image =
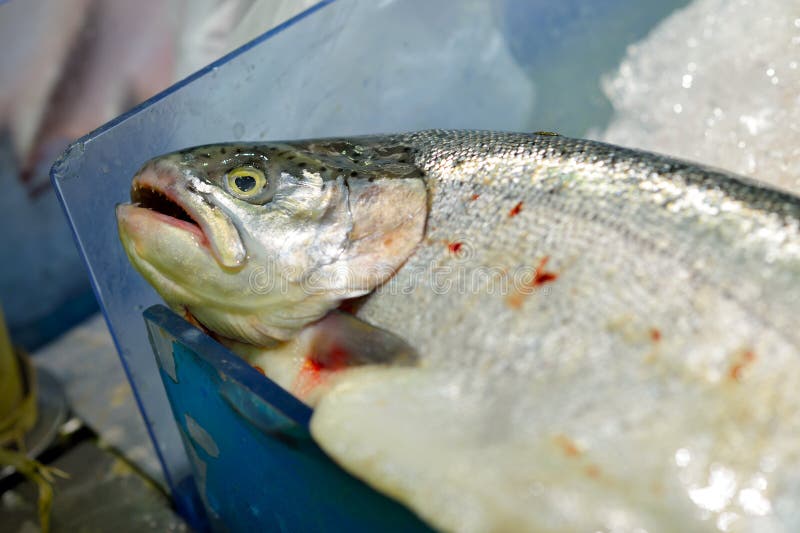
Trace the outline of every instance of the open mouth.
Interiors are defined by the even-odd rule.
[[[184,175],[167,161],[158,161],[146,163],[134,178],[130,195],[132,203],[130,214],[138,212],[138,216],[132,217],[147,222],[148,231],[152,231],[154,222],[177,228],[192,235],[196,243],[208,250],[222,267],[230,269],[238,269],[243,266],[247,254],[237,228],[229,216],[209,199],[199,193],[192,184],[193,177]]]
[[[164,222],[191,232],[206,241],[204,233],[201,227],[181,205],[162,192],[146,185],[136,184],[131,191],[131,201],[135,205],[153,212],[160,219]]]

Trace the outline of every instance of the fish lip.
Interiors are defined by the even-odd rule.
[[[147,207],[139,206],[149,211],[148,215],[156,218],[161,222],[166,223],[197,236],[201,245],[206,246],[219,264],[227,269],[240,269],[246,260],[246,252],[237,228],[226,214],[205,195],[201,195],[186,176],[175,166],[152,161],[144,165],[132,180],[131,191],[132,205],[136,206],[136,199],[140,197],[141,191],[145,190],[161,195],[182,209],[193,222],[186,221]]]

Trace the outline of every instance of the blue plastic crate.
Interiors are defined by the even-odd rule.
[[[244,531],[268,530],[285,531],[429,531],[408,509],[379,494],[335,465],[313,441],[308,429],[311,409],[263,376],[245,362],[163,306],[157,304],[144,312],[150,339],[173,414],[191,461],[195,481],[210,524],[217,530]]]

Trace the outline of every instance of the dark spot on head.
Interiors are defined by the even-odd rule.
[[[351,171],[350,174],[351,177],[355,177],[358,176],[358,172],[354,171]]]

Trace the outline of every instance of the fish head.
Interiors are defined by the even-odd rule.
[[[133,178],[130,203],[117,206],[118,234],[133,265],[173,309],[189,314],[205,327],[224,337],[261,346],[291,338],[297,331],[339,305],[342,300],[365,295],[389,279],[408,258],[423,236],[427,211],[427,194],[422,172],[409,161],[409,148],[377,142],[339,140],[248,145],[228,144],[198,147],[162,156],[147,162]]]

